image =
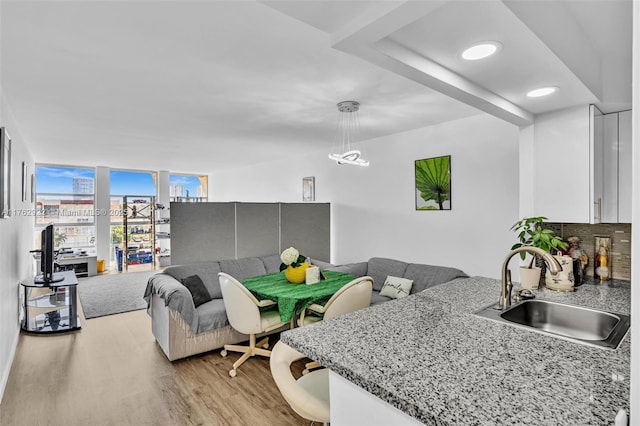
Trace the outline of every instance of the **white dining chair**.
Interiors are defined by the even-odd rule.
[[[272,352],[268,349],[268,336],[256,343],[256,335],[275,330],[288,324],[281,321],[278,309],[265,310],[261,311],[260,308],[275,306],[276,302],[269,300],[259,300],[237,280],[228,274],[222,272],[218,274],[224,303],[229,323],[235,329],[241,333],[248,334],[250,339],[248,346],[234,345],[225,345],[221,355],[226,358],[228,351],[240,352],[244,354],[233,364],[233,368],[229,372],[230,377],[235,377],[237,373],[237,368],[249,358],[256,355],[270,357]]]
[[[363,276],[355,279],[346,284],[337,291],[324,305],[314,304],[309,306],[301,312],[298,322],[298,326],[305,326],[319,321],[323,319],[328,319],[365,308],[370,306],[373,286],[373,278],[367,276]]]
[[[312,304],[302,311],[298,323],[299,326],[306,326],[322,320],[335,317],[369,307],[371,302],[373,283],[373,279],[369,276],[363,276],[355,279],[346,284],[331,297],[324,305]],[[306,364],[302,374],[305,375],[309,373],[311,369],[320,367],[319,363],[313,361]]]
[[[329,382],[328,370],[324,369],[311,372],[296,379],[291,372],[291,363],[306,357],[304,355],[279,340],[274,347],[270,361],[271,373],[275,382],[283,397],[294,411],[302,417],[313,422],[329,423],[330,419]]]

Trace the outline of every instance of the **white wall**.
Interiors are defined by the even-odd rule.
[[[535,161],[531,161],[535,158],[535,125],[531,125],[520,128],[519,139],[519,186],[520,200],[519,211],[521,217],[529,217],[534,215],[534,197],[535,183],[534,179],[535,171]]]
[[[32,276],[33,262],[29,251],[33,249],[34,216],[20,213],[21,209],[33,211],[33,205],[30,201],[30,196],[26,202],[21,202],[22,172],[22,162],[26,161],[28,165],[29,175],[34,172],[34,164],[32,154],[26,146],[0,88],[0,126],[6,127],[12,139],[11,184],[11,217],[0,220],[0,399],[4,391],[15,352],[19,334],[19,304],[18,293],[20,281]]]
[[[311,154],[293,163],[285,152],[286,160],[239,170],[211,173],[209,201],[301,201],[302,176],[316,176],[316,201],[332,203],[332,263],[345,263],[365,260],[374,256],[390,257],[407,261],[459,267],[469,274],[499,278],[502,260],[515,240],[515,236],[509,229],[518,218],[519,205],[518,152],[519,131],[517,127],[485,114],[373,140],[367,142],[366,148],[371,167],[339,166],[327,159],[330,140],[325,151]],[[451,154],[452,182],[452,211],[415,211],[414,160]]]

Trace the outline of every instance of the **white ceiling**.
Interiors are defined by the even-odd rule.
[[[28,140],[37,162],[202,173],[281,158],[294,149],[327,153],[333,140],[337,117],[336,102],[349,99],[360,100],[363,137],[373,138],[464,117],[484,111],[519,125],[529,123],[537,113],[583,103],[597,103],[606,113],[631,107],[631,0],[546,2],[514,1],[447,1],[425,0],[409,2],[373,1],[276,1],[116,2],[40,1],[2,2],[0,6],[0,75],[2,89],[24,139]],[[464,63],[456,56],[465,45],[483,39],[499,40],[505,45],[499,56],[482,62]],[[547,99],[529,100],[522,94],[540,83],[558,85],[561,91]]]

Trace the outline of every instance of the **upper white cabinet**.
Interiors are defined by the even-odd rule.
[[[591,223],[593,219],[594,209],[593,164],[592,160],[594,123],[593,118],[596,109],[586,105],[537,115],[534,123],[533,174],[533,207],[535,216],[545,216],[552,222]],[[526,180],[530,177],[520,177]]]
[[[598,161],[603,171],[602,175],[595,175],[596,179],[601,180],[603,189],[602,195],[600,199],[595,201],[599,211],[597,214],[603,223],[614,223],[618,221],[618,113],[604,115],[602,124],[603,130],[603,140],[604,144],[596,154],[595,160]]]
[[[631,223],[632,219],[632,209],[631,205],[632,191],[632,141],[631,134],[632,130],[631,109],[617,113],[618,119],[618,142],[617,146],[618,162],[618,171],[617,175],[618,189],[618,212],[617,223]]]
[[[604,140],[602,155],[602,163],[603,167],[602,184],[603,188],[601,208],[601,223],[631,223],[631,217],[631,122],[631,110],[617,113],[604,114],[603,118]]]
[[[603,115],[593,105],[574,107],[537,116],[534,125],[533,207],[535,215],[546,216],[550,221],[574,223],[631,223],[631,111]]]
[[[589,108],[590,132],[589,136],[590,156],[590,194],[591,198],[589,223],[601,223],[603,215],[604,194],[606,190],[605,177],[608,172],[607,162],[605,160],[605,120],[603,114],[592,104]]]

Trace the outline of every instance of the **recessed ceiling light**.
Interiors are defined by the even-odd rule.
[[[556,92],[558,89],[558,87],[552,86],[548,87],[544,87],[535,89],[528,92],[527,95],[529,97],[540,97],[549,95]]]
[[[466,49],[461,53],[461,57],[466,60],[477,60],[485,58],[494,54],[498,52],[502,48],[502,44],[496,41],[486,41],[484,42],[478,43]]]

